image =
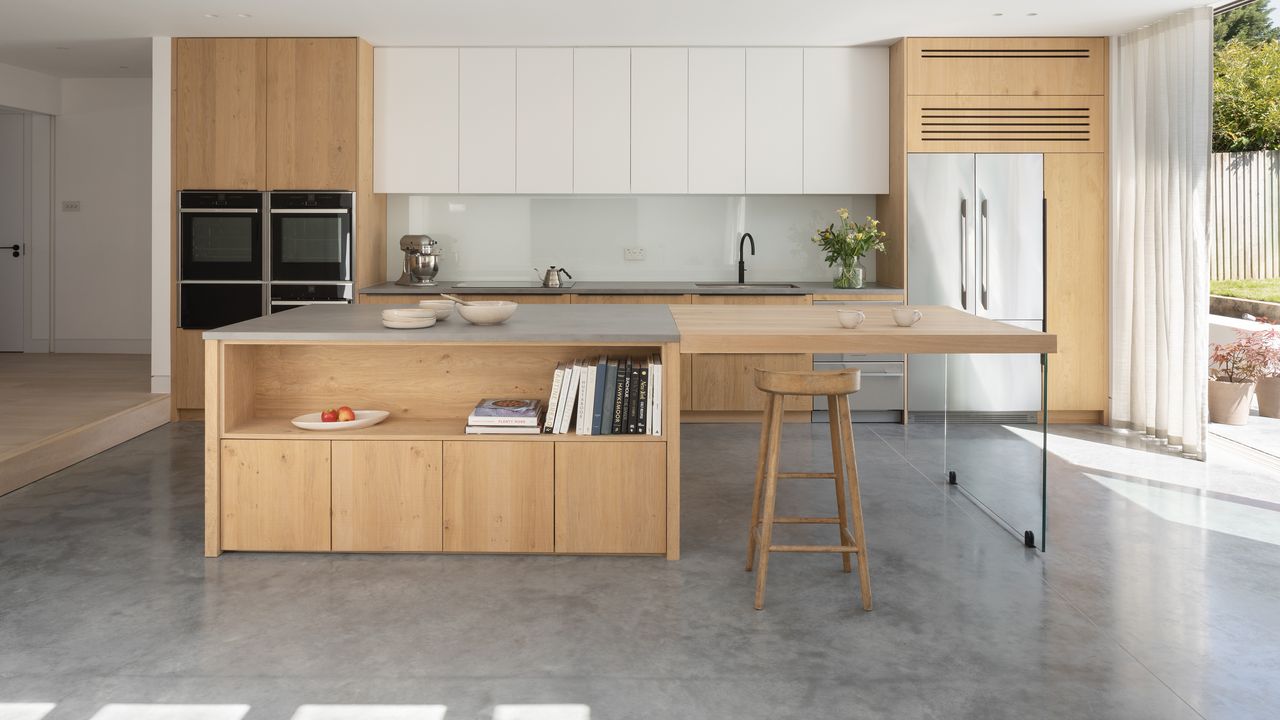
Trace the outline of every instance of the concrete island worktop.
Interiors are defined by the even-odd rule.
[[[569,288],[517,287],[456,287],[457,283],[464,283],[469,281],[438,281],[435,286],[415,287],[397,285],[392,281],[360,289],[360,294],[381,295],[437,294],[444,292],[455,294],[482,294],[486,295],[507,294],[581,295],[594,294],[619,295],[681,295],[686,294],[709,295],[884,295],[892,297],[901,297],[905,290],[869,283],[858,289],[834,289],[830,282],[761,281],[756,282],[785,282],[798,287],[767,287],[748,283],[744,288],[730,285],[700,286],[694,281],[663,282],[657,281],[579,281]]]

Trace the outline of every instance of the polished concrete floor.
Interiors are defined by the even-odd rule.
[[[145,716],[115,703],[225,705],[223,717],[290,719],[301,704],[447,705],[446,720],[489,719],[506,703],[587,705],[596,720],[619,718],[1274,718],[1280,705],[1280,477],[1219,452],[1207,465],[1144,449],[1144,441],[1095,428],[1068,428],[1051,435],[1049,552],[1031,552],[936,476],[928,448],[897,425],[857,427],[876,610],[855,610],[856,582],[832,556],[778,556],[772,561],[766,611],[751,609],[753,575],[742,570],[755,438],[752,426],[684,427],[684,559],[414,556],[228,555],[211,561],[201,557],[201,425],[168,425],[0,499],[0,718],[8,703],[52,703],[47,720]],[[783,462],[792,469],[821,467],[828,447],[823,426],[789,425]],[[818,512],[828,508],[829,486],[795,481],[784,488],[784,509]],[[190,708],[159,715],[174,720],[198,718]],[[354,720],[378,717],[368,709],[339,715]]]

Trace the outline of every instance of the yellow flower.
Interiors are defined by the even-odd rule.
[[[843,220],[847,220],[849,216],[848,210],[844,208],[837,209],[837,215]]]

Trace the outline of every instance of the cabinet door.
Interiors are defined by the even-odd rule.
[[[268,38],[267,43],[267,108],[266,175],[267,189],[312,189],[355,190],[357,182],[358,106],[357,40],[352,38]]]
[[[804,53],[804,194],[888,194],[888,177],[889,97],[887,48],[805,48]]]
[[[315,440],[223,440],[221,446],[220,473],[221,538],[223,550],[282,551],[330,551],[330,442]]]
[[[173,155],[174,183],[178,189],[215,188],[233,190],[262,190],[265,186],[266,92],[267,45],[264,39],[244,38],[181,38],[174,41]]]
[[[627,193],[631,191],[630,182],[630,50],[623,48],[574,48],[574,155],[574,193]]]
[[[813,370],[811,354],[698,354],[692,356],[692,388],[691,409],[697,411],[762,411],[766,402],[764,393],[756,389],[754,383],[754,370],[761,369],[780,371],[809,371]],[[784,410],[808,411],[812,409],[812,398],[790,395],[784,402]]]
[[[172,337],[172,407],[179,409],[200,409],[204,407],[205,380],[204,375],[204,356],[205,348],[201,330],[174,329]]]
[[[442,443],[422,441],[333,441],[332,446],[332,546],[335,551],[366,552],[389,551],[418,552],[439,552],[442,548]]]
[[[455,48],[379,48],[374,51],[376,71],[374,77],[374,192],[379,193],[458,193],[459,50]]]
[[[560,553],[656,554],[665,552],[666,498],[666,457],[665,442],[599,442],[557,442],[555,452],[555,552]]]
[[[906,89],[908,95],[973,95],[1045,96],[1060,95],[1102,95],[1106,93],[1107,73],[1107,37],[1040,37],[952,38],[936,37],[932,38],[910,38],[905,41]]]
[[[804,192],[803,178],[804,84],[804,51],[799,48],[748,48],[746,52],[746,120],[745,124],[746,154],[745,158],[746,192],[750,194],[799,194]]]
[[[520,48],[516,53],[516,193],[573,193],[573,48]]]
[[[553,444],[548,442],[452,441],[444,443],[444,550],[451,552],[490,552],[549,553],[554,550],[554,489]]]
[[[515,171],[516,83],[515,50],[510,48],[462,48],[459,57],[459,191],[463,193],[511,193],[515,191]]]
[[[690,48],[689,53],[689,131],[688,192],[698,194],[741,194],[745,193],[746,51],[740,48]]]
[[[632,48],[631,53],[631,127],[630,131],[631,175],[630,192],[635,193],[681,194],[688,191],[688,50],[684,48]]]

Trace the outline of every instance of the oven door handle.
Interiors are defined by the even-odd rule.
[[[182,208],[178,210],[180,214],[257,214],[260,212],[258,208]]]
[[[350,300],[321,300],[299,301],[272,300],[271,305],[288,306],[321,305],[352,304]]]
[[[350,209],[344,208],[299,208],[295,209],[279,208],[271,208],[270,214],[317,214],[346,215],[350,214]]]

